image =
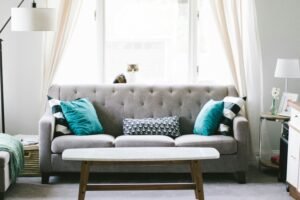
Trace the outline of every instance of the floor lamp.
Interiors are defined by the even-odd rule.
[[[20,8],[22,4],[23,4],[25,0],[21,0],[17,7],[11,9],[11,17],[8,18],[0,30],[0,36],[7,26],[11,20],[12,23],[11,26],[12,31],[54,31],[56,26],[56,19],[55,21],[56,16],[55,9],[49,8],[37,8],[37,3],[33,0],[32,8]],[[1,93],[1,110],[2,128],[2,132],[5,133],[5,123],[4,100],[3,68],[2,49],[2,39],[0,38],[0,81],[1,87],[0,85]]]

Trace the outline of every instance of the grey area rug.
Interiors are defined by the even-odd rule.
[[[286,191],[286,184],[277,182],[277,178],[276,173],[268,171],[259,171],[253,167],[249,169],[247,184],[237,184],[232,175],[226,174],[208,174],[204,176],[204,185],[205,199],[208,200],[288,200],[292,199]],[[52,177],[50,180],[50,184],[42,185],[40,182],[40,178],[27,178],[23,177],[18,179],[17,183],[10,188],[6,194],[6,199],[9,200],[36,200],[40,199],[49,200],[73,200],[77,199],[79,178],[79,175],[68,175],[61,177]],[[86,200],[169,200],[186,200],[195,199],[194,192],[190,190],[167,190],[165,191],[91,191],[86,193]],[[103,175],[92,176],[90,182],[97,183],[100,179],[102,183],[116,183],[130,180],[130,183],[135,182],[153,182],[158,181],[162,182],[173,181],[189,181],[189,174],[130,174],[101,174]]]

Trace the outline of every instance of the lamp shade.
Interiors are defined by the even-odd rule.
[[[54,31],[56,27],[56,16],[55,9],[51,8],[12,8],[11,13],[12,21],[11,27],[12,31]]]
[[[274,76],[280,78],[300,78],[300,74],[299,61],[298,59],[277,59],[276,69],[275,72]]]

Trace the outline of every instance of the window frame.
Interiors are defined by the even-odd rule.
[[[189,67],[188,72],[188,76],[191,84],[197,82],[198,71],[197,50],[197,40],[198,18],[198,0],[188,0],[189,6],[189,40],[188,44],[189,48],[188,57],[189,57],[188,66]],[[98,0],[96,4],[96,10],[97,32],[98,37],[97,41],[98,50],[98,61],[97,59],[98,66],[101,66],[101,81],[99,82],[106,83],[107,81],[105,75],[105,69],[106,71],[105,62],[105,56],[106,58],[105,51],[105,0]]]

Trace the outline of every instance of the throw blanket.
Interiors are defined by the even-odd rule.
[[[7,134],[0,134],[0,151],[5,151],[10,153],[10,160],[9,164],[10,170],[10,176],[12,181],[15,182],[17,177],[23,168],[24,166],[24,155],[23,146],[21,142],[17,139]]]

